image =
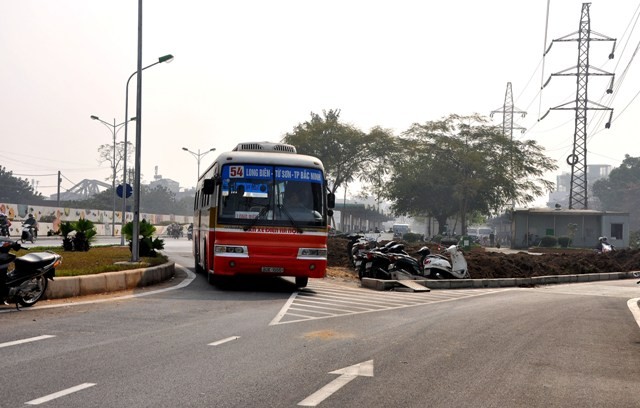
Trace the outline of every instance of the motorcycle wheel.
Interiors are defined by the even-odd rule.
[[[27,284],[32,284],[36,285],[36,288],[25,295],[21,296],[17,299],[19,304],[25,307],[29,307],[33,306],[36,302],[40,300],[44,294],[46,290],[48,282],[46,277],[42,276],[39,276],[27,282]]]

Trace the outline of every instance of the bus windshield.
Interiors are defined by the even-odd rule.
[[[218,221],[222,223],[244,225],[284,225],[297,227],[310,226],[326,226],[324,194],[324,178],[321,170],[307,168],[277,165],[249,164],[229,164],[222,167],[221,175],[222,181],[218,207]]]

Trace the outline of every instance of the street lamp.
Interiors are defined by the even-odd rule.
[[[93,120],[97,120],[106,126],[112,131],[113,139],[113,181],[112,185],[113,187],[113,198],[112,221],[112,236],[116,235],[115,234],[115,219],[116,197],[115,185],[116,175],[116,135],[123,125],[126,125],[130,121],[137,119],[134,117],[119,124],[116,124],[116,121],[114,117],[113,125],[101,119],[98,116],[92,115],[89,117]]]
[[[127,189],[127,157],[128,141],[127,126],[125,123],[124,146],[123,178],[123,199],[122,212],[123,216],[122,221],[124,228],[126,211]],[[167,55],[160,57],[157,62],[154,63],[142,68],[141,71],[151,67],[164,62],[170,63],[174,59],[173,55],[167,53]],[[130,81],[137,73],[137,71],[134,71],[127,80],[126,87],[125,112],[125,117],[129,116],[128,115],[128,105],[129,85]],[[121,245],[124,245],[124,233],[121,233]]]
[[[185,147],[182,147],[182,150],[186,151],[191,154],[196,158],[197,162],[197,176],[196,181],[199,180],[200,176],[200,162],[202,157],[208,153],[216,150],[216,148],[212,148],[202,153],[201,153],[199,148],[197,153],[192,151]]]

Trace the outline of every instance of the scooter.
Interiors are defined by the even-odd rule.
[[[600,254],[608,253],[614,251],[615,249],[615,247],[611,244],[604,242],[602,242],[601,245],[601,249],[596,249],[596,252]]]
[[[22,224],[21,240],[23,244],[27,241],[34,243],[35,239],[34,228],[32,225],[26,224]]]
[[[61,264],[62,256],[49,251],[31,253],[18,257],[9,250],[17,251],[23,248],[18,241],[0,241],[0,300],[6,304],[15,303],[18,310],[20,306],[31,307],[42,298],[46,290],[49,279],[53,281],[55,274],[55,268]],[[13,261],[15,268],[9,273],[9,266]]]
[[[423,267],[423,276],[434,279],[465,279],[470,277],[467,267],[467,263],[461,250],[457,245],[452,245],[442,251],[450,256],[451,261],[444,256],[439,254],[432,254],[427,246],[423,247],[417,252],[421,255],[420,263]]]

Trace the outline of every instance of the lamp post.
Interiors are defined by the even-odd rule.
[[[182,147],[182,150],[186,151],[195,157],[197,161],[197,176],[196,180],[199,180],[200,176],[200,162],[202,157],[208,153],[216,150],[216,148],[212,148],[208,150],[201,153],[199,148],[197,153],[192,151],[185,147]]]
[[[112,131],[113,139],[113,180],[112,184],[113,192],[112,224],[112,236],[115,236],[115,219],[116,197],[115,185],[116,175],[116,135],[123,125],[127,123],[136,119],[135,117],[125,121],[117,125],[114,117],[113,125],[101,119],[98,116],[92,115],[89,117],[93,120],[97,120],[106,126]]]
[[[127,127],[125,123],[124,146],[123,178],[123,187],[122,224],[125,224],[127,192],[126,190],[127,182],[127,158],[128,140]],[[141,71],[164,62],[170,63],[175,58],[170,54],[158,58],[158,61],[142,68]],[[128,115],[128,105],[129,85],[130,81],[138,72],[134,71],[127,80],[126,85],[125,114],[126,118]],[[124,233],[121,233],[121,245],[124,245]]]

